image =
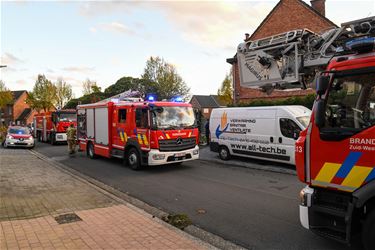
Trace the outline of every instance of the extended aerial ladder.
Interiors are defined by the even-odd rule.
[[[271,87],[276,89],[303,88],[309,87],[317,72],[323,71],[333,56],[339,53],[344,53],[348,46],[356,46],[355,43],[346,43],[354,38],[363,38],[362,40],[375,35],[375,16],[344,23],[341,26],[330,29],[318,34],[306,29],[298,29],[279,34],[253,41],[246,41],[238,46],[237,51],[237,59],[239,67],[240,77],[240,85],[244,87],[255,88]]]

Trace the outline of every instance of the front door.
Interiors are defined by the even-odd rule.
[[[137,108],[135,114],[137,138],[137,140],[141,148],[141,149],[148,150],[150,149],[150,122],[149,109],[145,108]]]
[[[295,164],[295,142],[298,137],[300,132],[301,132],[301,128],[298,126],[296,122],[288,118],[278,118],[279,122],[279,126],[278,135],[275,142],[277,146],[276,149],[278,155],[282,156],[285,160],[291,164]]]

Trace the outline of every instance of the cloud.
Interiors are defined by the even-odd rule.
[[[110,12],[130,13],[139,10],[157,11],[163,15],[169,23],[179,31],[182,38],[191,42],[208,47],[235,50],[238,43],[242,41],[244,33],[252,33],[274,6],[276,2],[253,1],[243,2],[215,1],[196,1],[192,2],[186,1],[143,1],[137,2],[132,1],[128,2],[87,2],[81,6],[80,12],[87,16],[98,15],[109,15]],[[128,33],[133,31],[125,26],[117,25],[120,23],[112,23],[111,29]]]
[[[135,31],[134,31],[125,25],[119,22],[110,22],[112,23],[101,24],[100,27],[101,29],[114,32],[117,33],[122,33],[130,35],[134,35],[135,33]]]
[[[88,67],[80,66],[82,67],[75,66],[72,66],[68,67],[62,68],[63,71],[73,72],[80,73],[90,73],[94,71],[96,69],[93,67]]]
[[[12,65],[20,63],[23,63],[24,61],[18,58],[12,54],[10,53],[5,52],[0,58],[0,64],[3,65]]]
[[[90,27],[89,31],[92,33],[96,33],[97,31],[98,30],[94,27]]]

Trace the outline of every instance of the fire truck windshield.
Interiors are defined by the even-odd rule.
[[[167,106],[163,107],[155,107],[152,113],[153,118],[152,120],[153,128],[164,129],[180,129],[184,128],[193,127],[196,125],[196,121],[192,107],[178,106]]]
[[[365,73],[367,74],[354,75],[350,75],[334,78],[329,94],[326,107],[326,121],[323,129],[334,130],[340,131],[348,135],[357,133],[367,128],[375,125],[375,73]]]
[[[76,114],[74,113],[60,113],[58,116],[58,121],[61,122],[59,121],[65,122],[69,122],[76,121]]]

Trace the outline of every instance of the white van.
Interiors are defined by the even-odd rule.
[[[221,159],[228,160],[231,155],[242,156],[291,164],[295,165],[295,140],[299,137],[299,132],[308,126],[310,118],[311,110],[303,106],[267,106],[263,107],[253,107],[223,108],[213,109],[211,114],[209,127],[211,140],[210,145],[210,149],[215,152],[218,152]]]

